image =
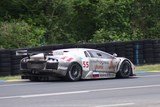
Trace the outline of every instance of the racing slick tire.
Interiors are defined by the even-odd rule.
[[[119,70],[116,75],[117,78],[129,78],[130,75],[132,75],[131,63],[130,65],[129,61],[125,60],[126,61],[123,61],[121,65]]]
[[[70,64],[67,70],[67,73],[65,79],[69,81],[77,81],[81,79],[82,73],[82,67],[80,66],[81,65],[75,62],[74,62]]]

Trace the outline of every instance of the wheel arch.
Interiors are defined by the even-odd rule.
[[[71,62],[70,63],[68,66],[68,68],[71,64],[76,63],[80,66],[81,66],[82,72],[83,70],[82,60],[77,58],[78,59],[76,59]]]
[[[82,74],[83,72],[81,64],[75,61],[73,62],[71,62],[68,66],[67,71],[65,76],[65,80],[70,81],[76,81],[82,79]],[[71,73],[70,68],[71,68],[76,65],[77,65],[80,67],[80,73],[77,75],[79,75],[77,79],[77,76],[74,80],[72,77],[70,73]],[[75,64],[75,65],[74,66],[74,64]]]
[[[130,63],[131,69],[131,75],[133,75],[133,70],[132,65],[133,65],[131,61],[129,59],[125,58],[121,59],[121,60],[118,65],[116,74],[118,71],[119,71],[121,66],[124,61],[128,61]]]
[[[77,61],[75,61],[71,62],[68,66],[68,68],[71,64],[75,63],[81,66],[81,70],[82,69],[82,65]]]

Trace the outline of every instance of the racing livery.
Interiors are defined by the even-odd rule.
[[[64,49],[54,50],[48,54],[44,53],[39,53],[31,55],[30,55],[26,53],[28,51],[17,51],[17,55],[27,55],[27,57],[23,58],[20,62],[20,70],[22,73],[22,79],[29,79],[32,81],[37,81],[44,80],[56,77],[71,81],[77,81],[81,79],[89,79],[110,78],[116,78],[114,77],[123,78],[127,78],[131,76],[133,76],[135,67],[129,59],[123,57],[119,57],[115,54],[112,55],[108,53],[98,50],[94,49],[80,48],[71,48],[69,49]]]

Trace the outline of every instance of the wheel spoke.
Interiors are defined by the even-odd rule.
[[[121,64],[121,68],[117,74],[117,77],[124,78],[128,78],[130,76],[131,72],[132,72],[130,63],[128,61],[124,61],[122,65]]]
[[[76,81],[80,79],[81,77],[81,73],[82,69],[81,71],[81,66],[76,63],[72,64],[70,67],[69,71],[68,75],[69,73],[68,78],[69,80]]]

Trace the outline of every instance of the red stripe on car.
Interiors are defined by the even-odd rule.
[[[74,59],[72,58],[68,58],[67,61],[69,62]]]

